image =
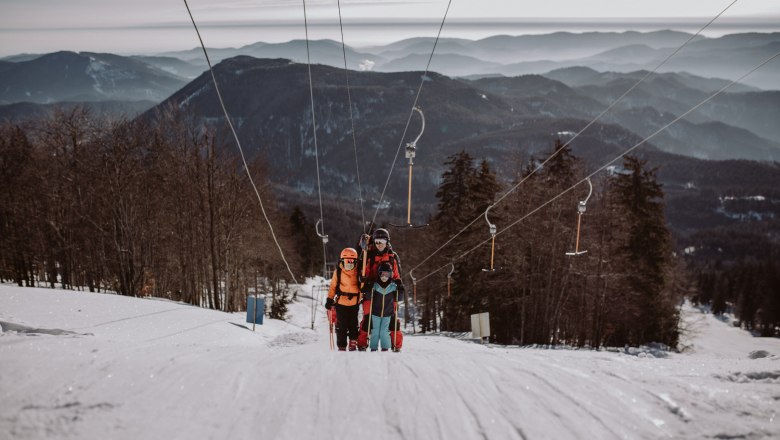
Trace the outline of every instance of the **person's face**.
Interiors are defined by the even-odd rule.
[[[375,247],[378,249],[376,250],[382,251],[386,248],[387,244],[387,240],[385,239],[375,239],[374,241]]]
[[[355,260],[353,259],[344,259],[343,262],[343,266],[345,270],[349,271],[354,269],[355,267]]]
[[[380,275],[380,279],[383,283],[388,281],[391,278],[392,274],[393,273],[387,272],[381,272]]]

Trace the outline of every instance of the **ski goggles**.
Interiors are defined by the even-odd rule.
[[[386,245],[388,241],[387,239],[375,239],[374,242],[376,244],[381,244]]]
[[[384,271],[379,273],[379,277],[385,277],[392,278],[393,274],[392,272],[386,272]]]
[[[342,259],[341,261],[345,264],[355,264],[356,260],[354,259]]]

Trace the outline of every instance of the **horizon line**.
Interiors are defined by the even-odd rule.
[[[624,23],[628,26],[640,24],[649,25],[668,23],[674,25],[686,25],[699,24],[708,17],[698,16],[670,17],[627,17],[501,17],[479,18],[451,18],[446,24],[459,27],[470,25],[512,25],[587,24],[591,25],[604,24],[614,25]],[[24,27],[4,27],[1,32],[36,31],[68,31],[171,28],[184,28],[191,27],[191,23],[169,22],[126,24],[120,26],[114,25],[92,26],[68,26],[48,27],[44,26]],[[259,26],[276,27],[301,26],[302,20],[283,19],[285,20],[247,20],[201,21],[199,27],[255,27]],[[769,27],[777,26],[780,33],[780,14],[775,15],[725,17],[711,25],[717,27],[726,27],[736,25],[744,26],[748,25]],[[344,23],[352,26],[383,25],[412,25],[437,24],[441,21],[425,18],[397,19],[370,19],[344,19]],[[331,19],[310,19],[307,24],[318,27],[338,25]]]

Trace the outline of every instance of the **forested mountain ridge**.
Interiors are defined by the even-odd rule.
[[[448,141],[511,126],[518,116],[529,112],[521,109],[513,109],[497,96],[489,96],[465,83],[430,72],[424,79],[421,72],[387,73],[349,71],[359,160],[367,167],[364,184],[369,192],[379,192],[404,130],[414,95],[423,80],[425,90],[418,103],[426,113],[426,133],[418,148],[440,158],[447,154],[439,154],[440,145]],[[214,68],[226,106],[243,143],[250,153],[262,153],[272,160],[277,181],[310,192],[314,189],[314,143],[306,66],[285,60],[260,60],[249,57],[238,57],[224,61]],[[354,189],[351,184],[354,173],[354,150],[352,145],[351,126],[343,70],[315,64],[312,68],[320,166],[325,170],[323,184],[327,185],[331,193],[345,194]],[[159,105],[160,110],[172,105],[203,120],[216,121],[224,120],[210,77],[204,74]],[[405,141],[420,129],[419,120],[412,119]],[[421,174],[420,179],[429,182],[437,180],[436,174]],[[155,110],[150,110],[145,116],[153,117]]]
[[[512,78],[493,78],[470,81],[454,80],[431,72],[423,81],[422,72],[386,73],[349,71],[358,151],[364,197],[370,202],[378,199],[397,148],[419,132],[419,120],[412,117],[406,138],[400,139],[416,89],[424,81],[419,103],[426,115],[426,130],[419,142],[415,171],[415,200],[420,217],[430,210],[446,157],[462,149],[489,160],[504,179],[511,175],[510,162],[518,157],[541,156],[558,136],[564,140],[584,127],[595,111],[603,106],[593,98],[562,83],[534,75]],[[221,62],[215,69],[226,105],[244,146],[251,153],[261,152],[272,161],[275,181],[312,195],[315,190],[314,148],[308,92],[308,78],[305,67],[285,60],[257,60],[247,56]],[[312,67],[322,187],[332,198],[356,201],[354,157],[343,70],[317,64]],[[735,168],[716,161],[700,160],[658,151],[655,146],[660,135],[641,147],[637,153],[651,158],[651,164],[663,164],[659,172],[660,181],[674,187],[698,188],[711,207],[721,195],[761,192],[772,199],[777,176],[774,165],[746,162]],[[618,125],[597,122],[572,143],[573,154],[583,157],[593,168],[598,166],[641,141],[641,136]],[[209,77],[204,75],[195,80],[158,107],[174,105],[187,113],[221,125],[222,115]],[[405,208],[406,168],[398,162],[386,193],[391,203],[389,216],[399,215]],[[672,127],[678,138],[684,135],[694,140],[703,132],[690,129],[696,124],[682,121]],[[696,217],[683,212],[691,207],[671,200],[669,216],[673,219]],[[618,109],[616,118],[629,118],[633,111]],[[695,229],[698,225],[682,222],[680,230]],[[753,180],[744,182],[745,171],[740,168],[755,169],[746,173]],[[713,210],[709,215],[731,221]],[[726,132],[741,132],[736,128],[726,126]],[[711,145],[709,137],[700,145]],[[695,95],[697,90],[685,88]],[[655,124],[669,120],[668,116]]]

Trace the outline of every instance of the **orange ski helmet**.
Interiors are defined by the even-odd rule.
[[[357,251],[353,248],[346,248],[341,251],[340,258],[341,260],[348,259],[357,259],[358,255]]]

